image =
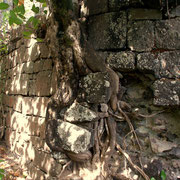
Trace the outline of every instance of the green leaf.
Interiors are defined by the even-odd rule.
[[[24,31],[21,33],[25,36],[29,36],[34,32],[30,31]]]
[[[4,175],[2,174],[0,174],[0,180],[3,180]]]
[[[18,25],[23,24],[23,21],[17,17],[17,16],[13,10],[11,10],[10,13],[9,24],[12,25],[14,23]]]
[[[153,176],[150,180],[156,180]]]
[[[45,3],[47,2],[43,3],[42,7],[44,8],[47,7],[47,3]]]
[[[6,171],[4,169],[0,169],[0,173],[2,174]]]
[[[25,20],[26,19],[25,16],[21,14],[17,14],[21,19]]]
[[[9,4],[3,2],[1,3],[0,4],[0,10],[4,10],[9,8]]]
[[[38,19],[34,18],[32,22],[35,29],[37,28],[40,22]]]
[[[43,39],[39,38],[35,39],[38,41],[36,42],[43,42]]]
[[[13,9],[13,11],[19,13],[23,15],[25,14],[25,9],[23,3],[21,6],[17,6],[17,7]]]
[[[31,37],[29,36],[24,36],[25,39],[31,39]]]
[[[166,174],[164,170],[162,170],[160,176],[161,174],[161,179],[164,180],[166,180]]]
[[[28,19],[27,24],[28,24],[33,21],[34,17],[32,16]]]
[[[0,160],[0,162],[4,162],[4,160]],[[0,40],[1,40],[1,39],[0,38]]]
[[[19,2],[19,0],[13,0],[14,5],[16,5],[17,6]]]
[[[38,2],[42,3],[46,3],[46,0],[35,0]]]
[[[32,9],[31,9],[34,13],[38,14],[36,13],[39,13],[39,7],[36,7],[33,3]]]

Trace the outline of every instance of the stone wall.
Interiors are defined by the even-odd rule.
[[[45,175],[55,176],[57,172],[61,170],[61,165],[55,162],[55,160],[51,157],[50,150],[45,142],[45,120],[47,105],[52,94],[56,91],[57,81],[57,75],[53,61],[53,59],[50,54],[48,47],[45,42],[38,43],[35,39],[24,39],[21,33],[23,28],[11,30],[11,43],[10,43],[8,55],[3,57],[1,86],[2,100],[6,121],[5,140],[11,151],[17,154],[19,159],[19,162],[27,167],[33,179],[45,179]]]
[[[81,9],[81,17],[85,17],[87,22],[87,27],[88,39],[96,50],[106,61],[113,70],[120,74],[120,94],[121,100],[129,103],[135,116],[131,116],[131,120],[134,125],[143,147],[143,164],[148,164],[148,158],[152,160],[145,171],[150,177],[154,176],[158,179],[158,173],[153,174],[152,169],[159,169],[159,173],[163,168],[168,175],[168,179],[176,179],[180,170],[180,158],[177,154],[180,150],[179,144],[180,140],[179,121],[180,113],[179,109],[180,103],[180,31],[180,25],[179,6],[175,7],[169,5],[169,13],[155,5],[151,4],[152,8],[147,4],[137,0],[133,1],[104,0],[93,2],[86,0]],[[126,125],[122,123],[118,123],[118,129],[119,135],[117,138],[119,143],[122,144],[122,135],[128,133]],[[135,154],[130,152],[136,147],[130,145],[130,136],[126,147],[134,158]],[[160,115],[156,113],[161,112]]]
[[[109,0],[92,1],[87,0],[79,7],[81,12],[80,16],[85,18],[88,40],[95,50],[120,77],[118,100],[129,103],[123,110],[128,114],[139,138],[143,151],[140,158],[145,171],[150,177],[155,176],[158,180],[159,172],[164,168],[170,180],[176,179],[180,171],[180,143],[179,119],[180,93],[180,40],[180,23],[178,6],[169,10],[169,19],[164,12],[157,9],[152,9],[147,5],[138,0],[127,1]],[[46,145],[45,138],[45,119],[47,106],[57,90],[61,86],[60,96],[65,105],[61,109],[56,111],[60,118],[69,122],[57,121],[58,125],[52,132],[58,131],[55,141],[59,138],[64,142],[53,142],[61,145],[65,150],[75,152],[84,151],[93,146],[91,140],[93,124],[99,117],[99,106],[110,101],[110,85],[112,80],[107,72],[91,71],[86,69],[87,65],[84,61],[85,57],[81,54],[80,33],[77,21],[73,21],[69,30],[69,34],[73,41],[70,47],[63,46],[59,49],[59,34],[56,20],[52,19],[48,23],[46,40],[38,43],[35,38],[23,39],[21,35],[22,27],[11,32],[11,42],[9,48],[8,55],[3,57],[1,86],[2,100],[6,121],[6,129],[5,138],[11,150],[18,154],[21,163],[27,167],[33,179],[56,179],[62,169],[62,165],[66,163],[68,159],[64,154],[55,152]],[[122,146],[125,136],[127,145],[126,149],[133,160],[139,162],[139,155],[133,142],[131,136],[126,136],[129,132],[129,128],[127,122],[117,122],[117,142]],[[72,131],[82,132],[86,135],[76,134],[82,143],[78,141],[68,142],[67,134],[73,136]],[[124,168],[123,162],[117,166],[120,171]],[[130,176],[139,178],[136,173],[130,173]],[[106,116],[108,106],[104,105]],[[99,57],[89,55],[91,59]],[[67,132],[65,127],[69,128]]]

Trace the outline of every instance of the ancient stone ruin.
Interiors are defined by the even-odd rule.
[[[80,180],[119,179],[147,180],[153,177],[157,180],[161,178],[161,171],[165,172],[168,180],[175,180],[180,178],[180,87],[180,3],[176,1],[163,1],[153,0],[149,1],[133,0],[105,0],[93,1],[89,0],[73,1],[73,8],[69,9],[67,3],[63,6],[59,0],[47,1],[51,12],[47,17],[41,17],[41,26],[34,34],[34,38],[24,40],[22,33],[24,26],[11,30],[11,39],[7,54],[1,55],[1,117],[0,122],[5,131],[2,135],[10,150],[17,154],[21,165],[28,168],[29,173],[33,180],[61,180],[76,179]],[[43,42],[38,42],[36,38],[42,38]]]

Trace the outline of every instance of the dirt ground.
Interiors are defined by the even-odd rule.
[[[9,151],[7,146],[6,145],[4,141],[0,141],[0,172],[3,172],[4,170],[3,176],[4,174],[3,180],[32,180],[32,178],[28,176],[27,171],[27,169],[22,169],[22,167],[18,162],[18,156]],[[1,177],[0,179],[1,180]]]

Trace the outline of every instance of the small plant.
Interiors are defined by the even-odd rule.
[[[5,174],[5,170],[1,168],[0,169],[0,180],[3,180]],[[0,163],[4,161],[2,160],[0,160]]]
[[[22,34],[26,39],[30,39],[31,35],[35,32],[40,24],[40,20],[36,18],[36,15],[40,13],[41,13],[40,8],[37,6],[35,4],[33,0],[28,0],[32,2],[32,4],[31,11],[34,12],[34,16],[26,17],[25,13],[29,10],[26,10],[24,4],[20,4],[19,1],[20,0],[13,0],[13,9],[7,9],[10,7],[8,3],[2,2],[0,4],[0,13],[2,13],[3,17],[3,18],[0,23],[1,23],[0,32],[1,36],[0,37],[0,54],[5,53],[7,53],[7,49],[9,41],[9,36],[7,32],[8,30],[8,26],[16,26],[24,24],[26,25],[26,27]],[[36,3],[41,3],[42,8],[46,8],[47,6],[46,0],[35,0]],[[46,14],[47,14],[47,10],[44,10],[43,13]],[[42,41],[40,40],[38,39],[38,41]]]
[[[162,170],[160,174],[161,180],[166,180],[166,174],[164,170]],[[153,176],[150,180],[156,180]]]

